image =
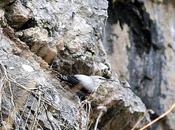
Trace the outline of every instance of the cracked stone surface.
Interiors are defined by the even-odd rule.
[[[145,116],[144,120],[137,127],[137,129],[141,128],[144,124],[149,122],[149,115],[145,114],[147,111],[145,106],[141,100],[130,89],[123,86],[118,78],[112,75],[110,65],[107,60],[107,56],[102,44],[103,31],[107,17],[108,1],[104,0],[75,0],[77,1],[63,0],[59,1],[55,0],[50,1],[44,0],[17,0],[15,1],[9,0],[0,2],[1,7],[0,12],[0,83],[2,98],[0,107],[2,111],[1,124],[2,129],[35,129],[82,130],[93,129],[99,112],[99,108],[102,105],[108,109],[103,115],[99,123],[98,128],[104,130],[116,129],[120,130],[132,128],[141,116]],[[99,75],[108,78],[112,78],[115,80],[104,80],[99,83],[99,89],[86,99],[90,100],[92,109],[89,114],[86,108],[76,95],[77,94],[71,92],[67,84],[60,82],[55,75],[56,71],[63,74],[75,74],[79,73],[89,75]],[[117,115],[114,117],[111,115]]]
[[[108,54],[110,61],[112,70],[117,72],[120,79],[126,79],[129,83],[134,91],[142,100],[145,104],[148,109],[152,109],[155,113],[152,115],[152,120],[153,119],[170,108],[170,107],[174,102],[175,97],[174,92],[174,85],[175,87],[174,78],[174,12],[174,1],[150,0],[136,0],[132,1],[131,0],[127,1],[117,1],[112,7],[112,2],[108,10],[109,14],[109,18],[106,27],[106,32],[103,41],[103,43]],[[174,111],[151,129],[155,130],[171,130],[175,129],[174,118]]]

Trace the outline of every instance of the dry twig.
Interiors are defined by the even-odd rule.
[[[175,102],[168,110],[158,117],[146,125],[140,129],[138,130],[144,130],[158,121],[170,113],[175,107]]]
[[[145,116],[148,112],[149,111],[151,110],[146,110],[148,111],[145,111],[143,116],[140,118],[138,120],[131,130],[135,130],[136,128],[145,117]]]
[[[103,114],[103,113],[107,111],[107,108],[104,106],[98,106],[97,110],[98,108],[100,111],[100,112],[97,118],[95,125],[94,130],[97,130],[98,125],[99,121]]]
[[[36,119],[37,121],[38,112],[40,108],[41,100],[41,95],[42,97],[41,92],[42,91],[38,91],[38,96],[39,94],[38,100],[38,104],[35,111],[33,124],[32,127],[32,129],[35,129],[35,123],[37,122]],[[41,86],[39,86],[39,90],[41,90]]]
[[[86,99],[87,100],[85,100],[81,102],[81,106],[79,106],[83,109],[84,107],[84,105],[87,113],[87,122],[86,127],[88,130],[88,124],[90,117],[91,105],[91,101],[90,101]]]
[[[45,105],[43,105],[45,110],[46,116],[49,122],[52,129],[52,130],[56,130],[54,128],[54,125],[53,125],[51,120],[50,119],[48,115],[47,109]]]

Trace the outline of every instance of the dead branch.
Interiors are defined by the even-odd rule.
[[[87,113],[87,121],[86,128],[89,129],[88,127],[88,123],[90,119],[91,105],[91,101],[90,101],[86,99],[87,100],[82,101],[80,106],[82,110],[85,106],[85,109]]]
[[[168,110],[158,117],[146,125],[140,129],[138,130],[144,130],[158,121],[163,118],[171,112],[175,107],[175,102]]]
[[[108,109],[104,106],[98,106],[97,110],[98,108],[100,111],[100,112],[97,118],[95,125],[94,130],[97,130],[98,125],[99,121],[102,116],[107,110]]]

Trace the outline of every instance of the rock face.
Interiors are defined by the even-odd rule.
[[[149,121],[149,118],[148,113],[145,113],[145,105],[143,105],[142,101],[132,92],[130,88],[126,88],[118,81],[109,81],[107,82],[103,80],[99,82],[99,86],[97,90],[90,98],[92,98],[92,106],[91,121],[96,122],[95,120],[97,119],[101,111],[103,114],[101,118],[100,117],[101,120],[98,125],[100,130],[111,130],[115,129],[120,130],[131,130],[138,120],[144,116],[145,118],[141,120],[140,124],[134,129],[138,129],[142,127],[145,123]],[[92,130],[95,127],[91,127]]]
[[[151,109],[156,113],[152,116],[157,116],[164,112],[174,103],[175,96],[174,69],[174,26],[174,2],[163,1],[135,0],[133,1],[130,0],[126,1],[110,1],[109,14],[109,18],[106,27],[104,35],[103,43],[108,53],[108,56],[113,70],[119,74],[119,78],[123,79],[124,78],[128,80],[132,88],[142,100],[146,105],[147,109]],[[166,117],[166,119],[161,121],[158,125],[153,127],[154,130],[166,130],[175,130],[175,125],[174,120],[175,114],[172,113]]]
[[[140,128],[150,120],[145,106],[141,100],[128,87],[127,82],[124,84],[114,76],[112,76],[110,66],[107,60],[107,56],[102,44],[102,33],[107,17],[108,0],[75,0],[77,1],[63,0],[59,1],[55,0],[50,1],[46,0],[8,0],[0,2],[0,77],[0,109],[1,113],[0,118],[1,122],[0,127],[2,130],[9,129],[19,130],[32,129],[64,130],[84,130],[97,128],[104,130],[119,129],[117,130],[131,129],[141,117],[145,118],[136,126],[136,130]],[[65,83],[61,83],[56,77],[55,73],[70,74],[75,74],[79,73],[89,75],[99,75],[108,78],[99,82],[99,86],[96,92],[91,95],[84,101],[80,102],[75,93],[71,93],[70,89]]]
[[[17,47],[13,41],[4,36],[1,28],[0,64],[1,69],[0,73],[1,85],[1,107],[2,114],[1,121],[2,129],[16,129],[14,130],[23,129],[56,129],[80,129],[80,123],[82,128],[85,129],[85,121],[82,120],[86,117],[80,116],[80,112],[85,113],[84,109],[80,110],[78,106],[73,99],[69,101],[67,95],[71,95],[61,87],[57,80],[50,76],[52,75],[46,74],[47,70],[40,68],[40,62],[44,62],[42,60],[36,59],[29,50],[25,50],[19,55],[13,52],[18,49],[23,49]],[[65,125],[69,122],[69,126]]]
[[[67,1],[66,4],[62,4],[66,1],[56,1],[48,2],[45,0],[40,0],[36,2],[35,0],[28,1],[20,1],[24,6],[31,11],[32,16],[29,17],[27,22],[21,27],[22,31],[16,32],[18,37],[23,41],[28,43],[32,51],[38,55],[44,58],[50,65],[53,60],[53,68],[58,71],[64,73],[82,73],[90,75],[91,74],[97,74],[104,75],[109,77],[110,73],[110,68],[106,60],[106,56],[101,43],[102,31],[107,14],[107,10],[108,4],[105,0],[96,2],[92,1],[85,1],[79,0],[75,1]],[[57,58],[54,59],[55,53],[58,53]],[[47,55],[51,53],[52,57]],[[10,13],[10,17],[14,17]]]

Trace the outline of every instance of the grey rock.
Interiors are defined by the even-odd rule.
[[[107,50],[111,50],[108,54],[109,60],[110,58],[111,68],[116,71],[121,79],[127,79],[131,87],[143,101],[148,109],[151,109],[156,113],[151,116],[154,118],[160,115],[168,109],[174,102],[174,77],[174,73],[174,31],[174,13],[168,13],[170,12],[174,12],[174,2],[167,2],[159,0],[155,0],[147,1],[146,0],[136,1],[129,0],[127,1],[121,1],[108,8],[110,13],[107,25],[105,31],[105,38],[103,42]],[[173,112],[157,124],[159,125],[153,125],[153,130],[160,129],[166,129],[168,130],[175,129],[174,120],[174,112]],[[168,7],[168,10],[164,9]]]
[[[56,90],[55,86],[61,86],[58,82],[48,75],[39,67],[38,62],[34,60],[34,57],[27,57],[30,59],[25,59],[25,57],[20,57],[12,54],[12,52],[6,47],[12,48],[11,44],[15,44],[11,40],[6,37],[1,33],[2,38],[1,43],[7,39],[6,46],[2,46],[2,49],[0,49],[0,56],[1,70],[2,66],[6,69],[0,72],[1,73],[0,77],[3,84],[2,89],[4,94],[1,106],[2,110],[3,122],[5,122],[3,128],[6,127],[12,129],[24,129],[28,128],[29,129],[33,127],[35,128],[38,127],[48,128],[52,129],[53,126],[56,129],[60,128],[63,129],[78,129],[80,124],[82,125],[82,128],[85,127],[85,121],[81,123],[81,119],[75,117],[79,114],[78,106],[74,103],[73,99],[70,101],[65,97],[69,95],[64,89],[58,88]],[[15,108],[15,112],[11,118],[10,114],[12,110],[13,112]],[[45,118],[41,118],[46,116],[46,110],[49,117]],[[14,121],[6,123],[7,119]],[[57,117],[53,117],[52,114],[57,115]],[[86,111],[82,110],[81,112],[83,113]],[[53,122],[53,124],[49,122]],[[69,123],[69,125],[65,124]]]
[[[29,9],[22,5],[23,4],[19,1],[21,0],[16,0],[14,3],[6,7],[6,17],[10,25],[14,28],[18,28],[22,27],[23,24],[29,20],[31,11]]]
[[[59,54],[55,53],[53,55],[49,63],[53,60],[53,56],[54,58],[54,62],[57,62],[57,67],[54,68],[63,73],[84,73],[89,75],[92,74],[106,75],[110,78],[110,68],[107,64],[108,64],[106,60],[106,55],[103,48],[101,44],[101,39],[104,22],[107,17],[107,1],[103,0],[104,1],[84,1],[80,0],[76,1],[68,1],[63,5],[64,1],[60,2],[55,1],[49,2],[45,0],[41,0],[37,1],[31,0],[27,1],[21,0],[22,5],[23,5],[32,12],[32,19],[38,24],[33,24],[29,22],[30,26],[25,24],[24,32],[28,32],[30,27],[37,28],[45,28],[48,32],[48,38],[46,41],[47,45],[55,52],[59,51]],[[24,35],[22,37],[18,37],[23,41],[26,42],[26,39],[29,40],[28,36]],[[82,70],[87,67],[89,71],[86,72]],[[74,69],[67,68],[66,64]],[[47,56],[42,56],[39,54],[42,58]],[[78,68],[83,65],[85,67]],[[38,42],[44,41],[43,39]],[[57,50],[54,50],[56,46]],[[57,54],[57,59],[55,56]],[[97,65],[100,63],[102,65]],[[16,34],[19,35],[19,32]],[[47,50],[47,46],[45,49]]]
[[[104,108],[107,110],[103,112],[103,114],[98,125],[98,129],[105,130],[118,129],[116,130],[132,129],[134,125],[135,125],[139,118],[141,118],[145,116],[144,118],[136,128],[137,129],[142,128],[143,125],[149,122],[149,117],[145,106],[142,102],[140,98],[139,98],[132,92],[130,88],[124,88],[126,87],[119,83],[121,82],[115,81],[115,77],[113,81],[103,80],[99,82],[99,86],[96,92],[92,96],[93,100],[92,102],[92,106],[93,112],[91,113],[93,118],[92,119],[96,120],[99,114],[102,109],[100,108]],[[91,127],[92,130],[94,126],[94,123]]]
[[[107,61],[106,53],[102,45],[102,34],[107,16],[108,1],[104,0],[78,0],[74,1],[54,0],[50,1],[46,0],[16,0],[15,2],[4,6],[5,10],[1,11],[1,21],[5,23],[5,25],[1,24],[0,33],[0,66],[2,70],[0,72],[1,89],[3,93],[2,108],[2,122],[3,128],[14,129],[51,129],[82,130],[87,130],[89,124],[93,130],[100,108],[106,107],[107,111],[104,111],[103,117],[100,121],[98,127],[105,130],[116,128],[121,129],[132,128],[140,117],[142,117],[146,111],[146,108],[139,98],[129,89],[122,86],[117,78],[113,78],[116,80],[102,80],[99,85],[99,89],[86,99],[92,99],[92,111],[88,112],[86,111],[84,102],[80,102],[75,93],[71,93],[69,86],[59,81],[56,77],[54,73],[72,74],[79,73],[90,75],[100,75],[106,77],[111,77],[111,72],[110,65]],[[149,121],[149,116],[145,116],[145,118],[138,128]],[[152,73],[147,75],[152,78]],[[54,68],[57,72],[53,72],[52,68]],[[111,117],[114,113],[115,117]],[[110,115],[110,119],[106,118]],[[90,121],[91,116],[93,122]]]

